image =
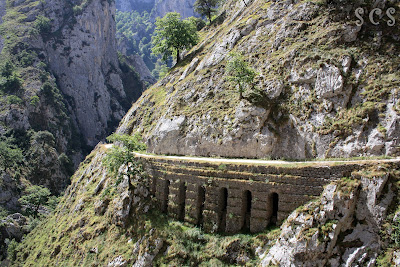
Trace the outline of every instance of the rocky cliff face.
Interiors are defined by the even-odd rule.
[[[165,16],[166,13],[171,12],[177,12],[181,14],[182,18],[186,18],[197,15],[194,12],[193,7],[195,0],[164,0],[162,1],[158,1],[155,6],[154,13],[153,17],[161,17]]]
[[[87,145],[92,147],[112,129],[116,122],[120,120],[125,113],[124,104],[129,104],[133,100],[132,96],[125,93],[122,81],[120,76],[121,72],[118,61],[115,36],[115,6],[107,1],[91,1],[80,14],[76,15],[74,22],[59,15],[69,9],[65,1],[51,2],[47,10],[49,16],[54,22],[52,32],[59,32],[60,36],[38,43],[38,47],[43,47],[47,56],[50,68],[57,78],[58,85],[67,99],[71,116],[85,139]]]
[[[33,169],[29,178],[32,182],[49,186],[55,193],[65,188],[70,174],[65,172],[64,162],[60,159],[69,157],[76,166],[85,154],[116,127],[118,122],[131,105],[132,101],[140,96],[143,85],[134,71],[126,62],[118,58],[115,37],[115,4],[109,1],[72,2],[60,1],[43,2],[23,1],[10,1],[6,10],[3,1],[0,7],[0,12],[4,15],[1,34],[5,40],[1,63],[10,62],[12,71],[23,80],[19,90],[3,91],[0,132],[8,137],[18,138],[20,149],[26,151],[26,160],[37,162],[31,165]],[[41,148],[34,147],[39,143],[47,144]]]
[[[119,11],[125,12],[129,12],[135,10],[139,12],[146,11],[150,13],[155,4],[155,0],[117,0],[116,2],[116,6]]]
[[[354,11],[360,4],[350,1],[326,3],[316,3],[308,1],[281,1],[264,3],[254,1],[245,6],[242,1],[226,3],[226,19],[220,27],[210,28],[204,32],[205,39],[192,50],[183,63],[173,69],[167,77],[147,91],[131,110],[120,128],[121,132],[129,133],[139,131],[148,139],[149,151],[162,154],[211,155],[230,157],[312,158],[383,155],[394,156],[399,154],[399,114],[398,67],[398,58],[390,56],[399,52],[395,40],[399,37],[398,27],[391,27],[382,22],[378,27],[366,21],[363,26],[357,26]],[[243,53],[246,60],[259,74],[252,88],[248,88],[243,100],[235,90],[235,86],[228,82],[225,67],[230,51]]]
[[[193,10],[193,5],[196,0],[163,0],[159,1],[151,0],[116,0],[116,6],[119,11],[127,12],[134,11],[138,11],[139,13],[143,11],[152,12],[153,20],[157,17],[163,17],[166,13],[171,12],[177,12],[181,14],[183,18],[185,18],[196,15]]]
[[[114,1],[61,1],[6,1],[0,2],[0,95],[0,147],[2,156],[0,171],[0,203],[1,219],[9,213],[22,211],[18,199],[25,194],[25,189],[33,184],[45,186],[54,194],[59,194],[70,184],[70,176],[83,158],[98,142],[106,137],[117,125],[134,100],[139,97],[144,86],[134,69],[123,56],[118,56],[116,46],[115,5]],[[9,235],[2,235],[0,241],[0,258],[4,255],[4,239],[21,238],[13,236]],[[21,159],[12,154],[20,153]]]
[[[400,214],[394,213],[393,206],[398,207],[398,197],[395,192],[398,179],[383,171],[379,172],[374,175],[360,176],[358,180],[344,180],[327,186],[320,200],[306,205],[303,209],[299,209],[290,215],[287,220],[281,228],[281,234],[274,246],[261,256],[261,266],[276,265],[285,266],[374,266],[383,263],[391,265],[396,259],[396,255],[393,259],[387,258],[383,260],[378,258],[382,251],[387,249],[393,238],[395,229],[387,225],[397,225],[396,219]]]

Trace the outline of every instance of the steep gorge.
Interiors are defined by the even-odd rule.
[[[143,80],[153,85],[159,77],[159,72],[156,67],[166,66],[163,69],[167,68],[165,63],[158,57],[152,54],[151,47],[151,39],[155,29],[154,21],[158,18],[163,17],[169,12],[178,12],[182,18],[186,18],[196,16],[193,7],[195,0],[164,0],[160,1],[148,0],[116,0],[117,12],[117,30],[118,50],[123,54],[129,57],[131,62],[135,65],[140,66],[139,73]],[[171,62],[166,63],[171,65]]]
[[[2,18],[0,26],[1,75],[0,80],[0,128],[1,160],[0,177],[1,244],[2,249],[5,238],[20,240],[23,225],[16,230],[10,231],[17,223],[10,214],[24,210],[18,200],[31,185],[39,185],[49,188],[54,196],[62,193],[70,183],[70,177],[83,159],[96,144],[112,132],[131,105],[140,95],[145,87],[133,67],[129,65],[124,57],[118,55],[116,44],[115,5],[114,1],[25,1],[11,0],[0,2],[0,14]]]
[[[399,27],[389,28],[383,23],[377,28],[367,22],[363,27],[357,26],[353,10],[360,5],[369,9],[369,2],[363,4],[352,1],[288,1],[248,1],[246,6],[240,1],[227,1],[218,21],[201,32],[202,42],[188,53],[183,62],[173,68],[165,78],[144,92],[122,121],[117,133],[132,135],[139,132],[148,144],[149,152],[160,154],[262,158],[266,157],[299,159],[312,158],[366,156],[399,156],[398,56]],[[147,173],[142,170],[134,175],[127,174],[131,164],[120,166],[118,175],[111,173],[104,162],[108,148],[99,144],[80,166],[55,213],[28,235],[17,249],[13,265],[71,265],[146,266],[168,264],[180,266],[271,265],[324,265],[339,266],[343,264],[394,264],[399,261],[399,241],[392,237],[398,235],[399,199],[399,169],[379,162],[372,167],[347,173],[327,186],[321,196],[294,211],[280,228],[268,228],[256,235],[245,233],[235,235],[207,234],[200,228],[175,221],[160,213],[160,208],[153,198]],[[242,99],[225,77],[225,67],[230,51],[242,52],[249,63],[259,73],[255,87],[247,91]],[[226,172],[227,167],[222,164],[212,171]],[[387,8],[387,2],[379,2],[380,7]],[[207,185],[216,181],[210,176]],[[275,179],[291,179],[283,176]]]
[[[106,1],[95,1],[81,3],[66,1],[37,2],[33,1],[9,1],[5,21],[2,26],[2,39],[6,38],[5,46],[2,50],[2,63],[11,62],[13,70],[23,81],[21,88],[16,91],[3,92],[2,132],[19,132],[22,137],[29,138],[28,130],[32,129],[36,132],[47,131],[54,137],[56,154],[66,153],[71,158],[75,166],[79,163],[84,155],[113,130],[133,101],[139,97],[144,87],[139,78],[123,59],[119,60],[117,53],[115,35],[115,5]],[[57,181],[60,185],[55,191],[61,190],[65,185],[67,176]],[[17,100],[13,102],[7,101],[11,96]],[[38,28],[39,22],[43,22],[42,28]],[[126,82],[123,78],[128,76],[130,80]],[[46,177],[42,177],[42,182],[46,183]]]

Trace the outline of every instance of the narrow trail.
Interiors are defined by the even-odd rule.
[[[315,161],[295,161],[273,160],[249,159],[241,159],[219,158],[206,157],[178,156],[152,155],[153,154],[139,153],[135,152],[136,155],[142,157],[146,158],[165,159],[179,160],[192,161],[211,162],[220,163],[228,163],[251,164],[274,165],[302,165],[306,164],[313,165],[320,165],[343,164],[371,163],[379,163],[400,162],[400,157],[392,159],[377,159],[355,160],[337,160]],[[103,146],[108,149],[112,147],[112,144],[108,144]]]

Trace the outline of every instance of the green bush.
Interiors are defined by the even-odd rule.
[[[21,88],[22,83],[20,78],[15,74],[13,74],[13,75],[0,81],[0,90],[7,93],[11,93],[18,92]]]
[[[400,247],[400,218],[397,218],[394,222],[392,226],[393,231],[392,234],[392,239],[395,243],[397,247]]]
[[[21,80],[15,72],[15,68],[14,64],[10,61],[6,61],[4,65],[0,68],[1,77],[0,78],[0,91],[7,93],[12,93],[16,92],[20,90],[22,86],[22,82]]]
[[[47,66],[47,64],[41,61],[41,63],[40,61],[37,65],[38,68],[42,70],[46,70]]]
[[[45,145],[49,145],[47,146],[54,147],[55,145],[55,138],[53,134],[48,131],[39,131],[32,134],[30,142],[31,142],[31,146],[39,146],[43,147]]]
[[[7,253],[7,258],[12,261],[16,260],[15,259],[16,254],[17,250],[18,242],[14,239],[8,242]]]
[[[7,103],[10,104],[15,104],[17,105],[22,104],[23,100],[22,102],[22,99],[17,96],[13,95],[11,95],[7,97]]]
[[[36,19],[34,23],[34,27],[38,32],[42,34],[49,33],[51,30],[51,20],[45,16],[39,15]]]
[[[189,21],[195,25],[196,25],[197,31],[199,31],[203,29],[206,25],[206,23],[202,18],[192,17],[188,17]]]
[[[132,164],[130,169],[128,170],[131,175],[135,175],[140,171],[140,167],[138,162],[134,158],[133,151],[144,151],[147,149],[145,144],[139,141],[142,138],[138,135],[131,136],[129,135],[123,135],[113,134],[106,139],[110,142],[115,142],[114,146],[107,153],[107,155],[104,160],[104,163],[111,172],[116,175],[118,172],[119,168],[123,165],[130,163]]]
[[[0,206],[0,220],[2,220],[9,215],[9,211],[5,209],[6,208]]]
[[[128,135],[112,134],[106,139],[110,142],[115,142],[120,144],[130,152],[139,151],[144,151],[148,148],[147,147],[144,143],[141,142],[142,137],[138,134],[132,135],[134,136]]]
[[[64,153],[62,153],[58,158],[58,160],[60,164],[63,168],[66,174],[71,175],[74,173],[74,167],[72,162],[68,156]]]
[[[7,78],[9,77],[14,73],[15,67],[13,63],[9,60],[8,59],[0,69],[1,75],[2,76]]]
[[[36,218],[38,215],[38,211],[41,205],[45,206],[48,202],[49,198],[51,194],[49,190],[47,188],[40,186],[35,185],[30,187],[26,190],[27,195],[22,196],[19,200],[20,204],[25,205],[26,207],[26,213],[30,215],[32,215]]]
[[[20,149],[14,145],[13,145],[6,141],[0,141],[0,166],[5,172],[5,170],[9,170],[10,168],[14,168],[20,165],[23,160],[23,155],[21,149]]]
[[[55,196],[50,196],[46,204],[46,207],[52,210],[56,210],[55,209],[57,206],[60,200],[60,198]]]
[[[252,86],[252,85],[257,74],[248,64],[244,59],[241,54],[233,53],[229,53],[229,60],[226,67],[226,71],[228,76],[228,80],[233,84],[238,87],[239,94],[241,99],[243,98],[243,94],[248,86]]]
[[[36,52],[24,50],[18,54],[18,58],[20,63],[23,67],[32,66],[37,56]]]
[[[38,226],[41,221],[41,219],[40,218],[36,218],[31,216],[29,218],[28,224],[25,226],[27,231],[30,232]]]
[[[37,105],[40,101],[39,97],[35,95],[36,96],[32,96],[30,99],[30,104],[33,106],[37,106]]]
[[[73,8],[73,12],[75,16],[77,16],[83,13],[83,8],[80,6],[74,6]]]

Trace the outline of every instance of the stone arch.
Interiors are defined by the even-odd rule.
[[[250,190],[246,190],[243,192],[242,199],[242,219],[243,217],[242,226],[242,230],[250,230],[251,217],[252,203],[252,194]]]
[[[151,181],[152,181],[151,188],[151,192],[154,196],[156,194],[157,188],[157,179],[154,175],[152,179]]]
[[[197,219],[197,226],[203,227],[203,213],[205,202],[205,190],[204,186],[198,186],[197,192],[198,190],[197,201],[197,212],[198,210]]]
[[[169,180],[165,180],[164,185],[164,191],[162,195],[163,195],[162,204],[162,211],[166,213],[168,212],[169,192],[170,182]]]
[[[185,182],[181,182],[179,185],[178,205],[178,220],[179,220],[183,221],[185,217],[185,211],[186,195],[187,187]]]
[[[270,207],[271,213],[269,221],[271,225],[276,225],[276,224],[278,220],[279,202],[279,197],[278,193],[275,192],[270,195]]]
[[[219,209],[218,218],[219,222],[218,227],[221,232],[225,231],[226,225],[226,219],[228,203],[228,189],[226,188],[221,188],[219,191]]]

